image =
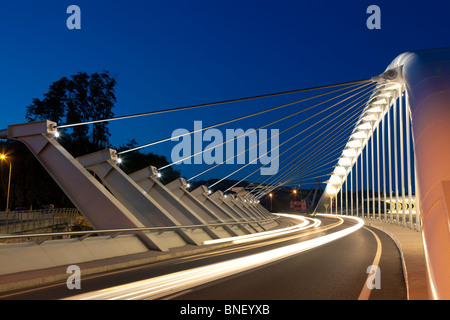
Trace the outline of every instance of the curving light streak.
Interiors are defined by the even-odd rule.
[[[153,278],[83,294],[72,297],[68,299],[83,300],[97,300],[154,299],[169,295],[196,286],[222,278],[248,270],[268,263],[273,262],[328,243],[346,236],[358,230],[364,225],[364,221],[360,218],[348,216],[343,217],[356,220],[357,224],[342,230],[317,238],[252,255],[178,272]],[[337,217],[337,215],[322,215],[324,216]]]
[[[322,223],[317,219],[313,219],[301,216],[296,215],[284,214],[277,214],[277,215],[286,217],[296,219],[302,222],[293,226],[280,229],[266,231],[253,234],[231,237],[218,239],[208,240],[204,241],[203,244],[214,244],[226,242],[231,242],[235,244],[243,243],[251,241],[257,241],[269,238],[303,230],[310,228],[319,226]]]

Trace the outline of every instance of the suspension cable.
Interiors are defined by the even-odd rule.
[[[118,155],[124,154],[130,152],[155,145],[164,142],[180,138],[184,136],[192,134],[227,124],[248,118],[262,114],[296,104],[309,100],[333,93],[358,85],[354,84],[346,87],[323,93],[288,103],[260,111],[247,115],[239,117],[219,123],[205,127],[167,138],[162,139],[149,143],[130,149],[119,152]],[[304,108],[295,114],[309,110],[311,108]],[[179,161],[183,161],[186,159],[182,159]],[[226,143],[225,141],[221,144]]]
[[[302,153],[296,157],[280,169],[278,173],[276,174],[280,174],[284,168],[288,166],[290,164],[295,161],[303,155],[309,150],[314,147],[318,144],[323,140],[332,134],[337,128],[331,132],[326,135],[326,136],[319,140]],[[287,172],[284,173],[273,181],[272,184],[282,179],[289,171],[296,170],[297,165],[292,168]],[[315,157],[319,157],[317,156],[322,152],[327,150],[322,150],[326,147],[324,146],[323,146],[315,153]],[[353,118],[357,115],[358,115],[359,109],[357,109],[354,115],[348,118],[344,123],[347,122]],[[341,152],[341,148],[339,145],[339,147],[330,152],[330,154],[335,154],[332,152]],[[272,176],[270,177],[269,177],[261,183],[260,183],[258,187],[265,183],[268,180],[273,178],[273,176]],[[335,138],[328,142],[327,146],[338,137],[340,136],[336,136]],[[331,129],[333,125],[326,130],[321,133],[322,134]],[[286,158],[284,161],[286,160],[295,154],[295,153]],[[312,157],[309,162],[313,161]],[[254,189],[249,192],[252,192],[255,190],[255,187]],[[260,179],[262,177],[259,177],[256,181]],[[323,127],[322,125],[322,127],[317,130],[319,130]],[[337,160],[332,160],[335,161]]]
[[[315,163],[316,159],[325,151],[334,156],[334,152],[341,152],[342,148],[340,145],[336,148],[331,151],[327,150],[335,140],[340,139],[347,129],[349,127],[353,125],[353,123],[349,123],[340,134],[334,136],[334,138],[328,141],[327,144],[323,145],[310,157],[308,162],[304,163],[299,163],[291,168],[291,169],[284,173],[282,177],[278,177],[277,179],[280,180],[287,175],[290,174],[291,176],[295,174],[300,170],[301,171],[300,165],[304,165],[310,163]],[[329,133],[324,137],[316,142],[315,144],[311,146],[301,154],[294,159],[295,160],[320,143],[326,138],[332,135],[339,127]],[[344,123],[349,121],[353,119],[357,115],[356,113],[347,119]],[[325,132],[328,130],[324,131]]]
[[[298,169],[294,169],[300,165],[300,164],[295,166],[288,171],[290,171],[294,170],[294,172],[290,174],[292,175],[296,172],[300,172],[299,173],[303,170],[306,170],[306,168],[303,169],[299,171]],[[270,177],[264,181],[259,185],[251,190],[250,192],[252,192],[256,189],[261,185],[271,178],[273,178],[274,177]],[[276,179],[271,183],[276,183],[274,182],[279,181],[283,178],[281,177],[280,177]],[[349,121],[350,120],[355,117],[356,114],[351,117],[352,118],[347,119],[344,123]],[[290,162],[288,163],[291,163],[297,159],[300,155]],[[335,151],[342,150],[339,148],[336,149],[332,151]],[[324,146],[321,146],[323,147],[319,150],[326,151],[324,150]],[[312,162],[312,159],[309,159],[311,160],[306,163],[308,163]],[[287,172],[282,175],[282,176],[286,176]],[[276,174],[278,174],[283,170],[281,170]],[[356,122],[359,121],[360,116]],[[336,138],[332,139],[333,140],[337,139]],[[259,180],[260,176],[257,180]],[[305,153],[304,151],[303,155]],[[285,167],[284,165],[283,169]],[[316,153],[317,155],[317,150]],[[312,169],[307,169],[310,170]]]
[[[321,120],[290,138],[289,139],[278,146],[276,147],[278,148],[282,145],[288,142],[309,129],[316,125],[320,122],[331,116],[351,104],[355,102],[353,101],[342,107]],[[328,124],[329,122],[328,123],[324,125],[306,137],[299,141],[276,157],[277,158],[291,149],[322,128]],[[236,172],[241,170],[245,167],[255,161],[253,161],[248,164],[234,171],[232,174],[236,173]],[[211,185],[211,187],[228,177],[229,175]],[[273,149],[258,157],[258,159],[268,153],[274,150],[274,147]],[[351,108],[347,110],[347,111],[351,109],[357,105],[358,104],[354,104]],[[332,107],[344,101],[346,100],[343,100],[338,103],[332,106]],[[326,130],[323,133],[327,131],[333,127],[331,127]],[[364,97],[360,97],[360,98],[355,100],[357,100],[362,98]],[[229,188],[225,191],[227,191],[231,188]],[[364,94],[367,95],[368,93]],[[264,167],[265,165],[261,166]]]
[[[162,167],[158,168],[159,171],[178,163],[182,162],[190,158],[195,157],[195,156],[218,147],[219,146],[239,138],[248,134],[250,133],[244,133],[240,135],[227,140],[219,144],[210,147],[183,158],[179,159],[176,161]],[[307,107],[301,110],[304,111],[309,110],[319,105],[347,94],[356,90],[358,90],[367,85],[363,85],[359,87],[351,90],[335,97],[329,99],[325,101],[312,106]],[[361,90],[360,92],[340,101],[339,103],[349,99],[365,90]],[[269,124],[258,128],[259,129],[269,125]],[[300,113],[301,112],[296,112],[296,114]],[[285,118],[281,119],[282,120]]]
[[[315,133],[320,130],[329,125],[329,124],[335,120],[332,119],[311,133],[307,136],[290,147],[277,156],[275,159],[280,157],[284,154]],[[288,140],[287,142],[302,133],[310,129],[321,122],[332,116],[343,109],[348,108],[346,107],[354,102],[350,102],[350,103],[345,105],[332,113],[321,119],[309,127],[305,129]],[[263,165],[257,169],[226,190],[223,192],[226,192],[247,178],[252,175],[266,165]],[[334,124],[320,134],[323,134],[334,127],[337,123]],[[296,152],[284,159],[280,164],[287,160],[296,153]],[[356,102],[354,105],[346,110],[346,112],[354,108],[357,104]],[[367,93],[365,95],[355,100],[363,99]],[[360,112],[358,108],[355,113]],[[299,156],[293,160],[294,162]],[[331,106],[330,108],[335,106],[335,105]],[[279,172],[285,167],[284,166]],[[297,152],[301,150],[300,148]],[[303,152],[300,156],[304,154]],[[289,165],[292,161],[288,163]],[[258,178],[256,181],[260,179]]]
[[[278,148],[285,143],[286,143],[296,137],[300,134],[304,132],[303,130],[302,132],[298,133],[281,144],[261,155],[256,159],[241,167],[224,177],[213,184],[209,187],[212,187],[232,175],[246,167],[254,162],[258,159],[272,151],[277,148]],[[340,102],[347,100],[345,99]],[[349,104],[351,104],[350,102]]]
[[[82,125],[86,125],[104,122],[108,122],[116,120],[120,120],[132,118],[152,115],[191,109],[225,104],[234,102],[238,102],[250,100],[283,95],[304,92],[340,86],[365,82],[373,82],[373,79],[366,79],[364,80],[360,80],[328,85],[314,87],[274,93],[241,98],[226,100],[215,102],[194,105],[167,109],[134,114],[123,116],[113,117],[105,119],[101,119],[90,121],[56,126],[56,129],[66,128],[78,126]]]
[[[248,151],[255,147],[259,146],[260,144],[264,143],[281,134],[319,115],[324,112],[329,110],[347,99],[345,99],[333,105],[322,110],[307,118],[272,136],[244,150],[213,166],[208,168],[186,180],[189,181],[194,179],[203,174],[211,170]],[[260,127],[254,130],[258,130],[265,127],[286,119],[299,113],[304,111],[302,110],[285,117],[277,120],[269,124]],[[313,125],[304,130],[300,134],[304,132],[315,125],[341,110],[347,107],[351,102],[331,114],[320,120]],[[317,104],[311,107],[314,107],[329,101],[333,99],[328,100]],[[222,144],[218,144],[210,148],[215,148]],[[365,89],[358,93],[359,94],[366,89]],[[293,138],[286,141],[287,142]],[[231,140],[226,141],[225,143]],[[354,96],[348,97],[350,98]]]

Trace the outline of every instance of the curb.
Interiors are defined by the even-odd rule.
[[[415,290],[419,290],[415,288],[411,284],[410,277],[408,271],[408,266],[405,257],[405,251],[401,241],[396,234],[387,228],[383,226],[368,220],[364,219],[366,225],[374,228],[388,235],[393,241],[397,247],[399,251],[402,265],[403,273],[407,291],[407,300],[415,300],[417,299],[410,296],[416,297],[416,295],[423,296],[423,293]],[[416,272],[423,273],[423,281],[426,285],[426,274],[425,270],[418,271]],[[426,298],[423,299],[428,299],[428,293],[426,293]],[[411,232],[420,232],[411,230]],[[412,294],[413,290],[415,292]],[[424,259],[425,262],[425,256]]]

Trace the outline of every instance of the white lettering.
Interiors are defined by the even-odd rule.
[[[366,24],[368,29],[372,30],[373,29],[381,29],[381,11],[379,6],[375,5],[370,5],[367,9],[366,13],[369,14],[373,13],[372,14],[372,15],[368,17]]]
[[[366,271],[369,275],[366,282],[367,288],[371,290],[375,288],[376,289],[381,289],[381,272],[379,267],[375,265],[372,265],[368,267]]]
[[[76,289],[81,289],[81,273],[80,268],[76,265],[71,265],[67,267],[66,273],[71,273],[66,282],[66,284],[67,288],[71,290]]]
[[[67,18],[66,25],[69,30],[77,29],[81,29],[81,10],[79,6],[75,5],[71,5],[67,8],[66,13],[72,15]]]

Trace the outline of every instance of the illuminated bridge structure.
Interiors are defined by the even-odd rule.
[[[410,52],[399,55],[387,68],[384,74],[376,78],[379,83],[369,99],[344,148],[327,183],[324,193],[316,211],[323,211],[327,205],[336,212],[399,224],[423,232],[423,236],[426,254],[430,289],[434,297],[450,297],[450,278],[448,272],[450,265],[450,191],[449,187],[450,169],[450,130],[448,126],[450,118],[450,49],[439,49],[419,52]],[[416,203],[416,210],[409,206],[396,206],[399,210],[387,210],[388,204],[413,203],[415,198],[419,199]],[[360,195],[353,199],[353,191]]]
[[[394,223],[422,233],[426,252],[429,289],[432,299],[450,299],[450,217],[450,127],[450,48],[400,54],[389,66],[384,73],[370,79],[339,84],[219,102],[75,124],[61,125],[48,120],[10,126],[1,132],[1,137],[20,141],[28,147],[94,229],[91,233],[96,233],[102,236],[89,239],[49,240],[53,246],[18,244],[1,245],[0,254],[26,261],[28,257],[53,256],[45,261],[33,260],[33,266],[23,266],[24,270],[67,263],[68,247],[80,262],[151,250],[168,251],[188,245],[199,246],[241,237],[251,237],[268,234],[279,227],[279,219],[260,204],[260,200],[275,192],[278,187],[300,184],[326,176],[327,180],[325,190],[315,210],[315,214],[330,213]],[[329,89],[332,90],[219,123],[206,129],[259,115],[310,101],[308,108],[294,110],[284,117],[259,127],[265,128],[333,100],[338,102],[304,117],[278,134],[296,128],[296,132],[259,156],[258,159],[279,149],[279,170],[271,175],[261,176],[241,192],[232,194],[228,191],[236,190],[237,183],[226,190],[213,190],[216,184],[248,166],[243,165],[214,184],[191,189],[189,182],[200,174],[189,179],[181,178],[164,185],[159,180],[163,168],[148,167],[128,175],[120,167],[121,157],[138,148],[120,152],[108,149],[75,158],[60,145],[57,138],[58,132],[74,126],[125,119],[161,113],[210,107],[235,102]],[[2,275],[16,270],[22,266],[9,262],[1,264]],[[346,134],[345,143],[332,151],[329,147],[341,133]],[[335,95],[319,104],[313,100],[333,93]],[[314,128],[318,128],[296,143],[294,139]],[[259,171],[259,167],[241,179],[242,182]],[[174,138],[172,137],[142,146],[148,147]],[[394,205],[407,203],[415,203],[415,207]],[[319,174],[319,167],[329,171],[324,175]],[[7,235],[0,238],[14,238],[22,235]],[[204,170],[211,170],[230,159]],[[197,133],[192,131],[175,138]],[[27,237],[41,237],[46,235],[36,234]],[[245,137],[246,132],[233,139]],[[337,150],[341,156],[333,156]]]

